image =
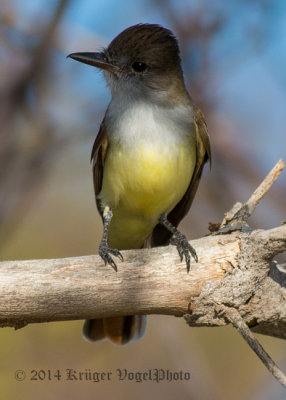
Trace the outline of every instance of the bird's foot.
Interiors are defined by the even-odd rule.
[[[100,245],[99,248],[99,254],[103,260],[106,266],[108,263],[117,273],[117,266],[110,254],[111,254],[116,257],[117,257],[122,261],[123,261],[123,257],[119,250],[108,247],[107,243],[103,241]]]
[[[187,272],[189,272],[190,268],[191,255],[195,260],[197,262],[198,262],[198,258],[197,254],[195,250],[189,243],[185,235],[178,231],[176,231],[171,238],[170,241],[171,244],[176,246],[177,249],[180,257],[181,263],[185,257],[185,259],[187,267]]]

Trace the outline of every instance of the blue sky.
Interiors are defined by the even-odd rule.
[[[249,141],[255,155],[261,163],[266,165],[281,157],[286,158],[285,122],[286,98],[286,3],[282,0],[273,1],[263,0],[268,7],[263,11],[260,6],[261,2],[237,0],[229,1],[206,1],[205,24],[209,23],[217,8],[222,10],[228,21],[224,30],[214,38],[209,55],[214,71],[215,79],[210,90],[216,97],[219,111],[231,116],[238,126],[242,141]],[[146,22],[157,23],[172,28],[166,16],[148,0],[127,0],[123,2],[118,0],[72,0],[64,16],[64,25],[80,27],[101,37],[101,45],[107,44],[114,36],[127,27],[138,22]],[[19,0],[14,1],[18,23],[25,27],[31,26],[38,17],[50,16],[52,5],[56,5],[57,1],[49,0],[49,9],[45,0],[25,0],[25,4]],[[107,103],[109,95],[101,75],[89,67],[78,67],[74,89],[89,91],[92,98],[92,87]],[[251,22],[254,29],[262,29],[265,33],[265,40],[254,48],[252,43],[246,41],[245,31]],[[187,11],[195,11],[203,1],[172,1],[176,8],[176,12],[183,19]],[[77,33],[76,29],[69,32],[69,37],[65,37],[64,50],[65,52],[86,50],[84,42],[81,48],[72,48]],[[60,69],[66,69],[66,60],[60,55],[59,59]],[[189,54],[183,54],[183,65],[188,68],[187,58]],[[95,42],[94,49],[98,46]],[[251,125],[252,131],[248,132]]]

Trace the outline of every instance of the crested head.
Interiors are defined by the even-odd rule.
[[[106,58],[107,62],[112,64],[119,68],[115,73],[105,72],[105,77],[111,89],[113,95],[119,92],[128,92],[129,97],[151,98],[155,101],[165,103],[182,96],[188,103],[189,97],[184,85],[179,46],[176,37],[170,30],[155,24],[138,24],[128,28],[115,37],[103,53]]]
[[[177,39],[171,31],[165,28],[155,24],[138,24],[128,28],[115,37],[105,51],[107,58],[114,62],[123,69],[128,66],[132,68],[133,63],[140,63],[145,64],[147,69],[163,72],[168,72],[180,69],[180,53]]]
[[[113,96],[123,96],[133,98],[150,98],[157,102],[169,103],[175,101],[179,98],[184,102],[189,103],[190,99],[188,94],[185,88],[182,71],[179,46],[176,38],[171,31],[161,26],[154,24],[137,24],[126,29],[113,39],[107,48],[98,53],[74,53],[70,55],[71,58],[97,67],[103,70],[107,82],[110,87]]]

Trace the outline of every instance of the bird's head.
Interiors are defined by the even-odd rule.
[[[155,91],[167,91],[171,87],[180,86],[183,82],[183,76],[181,66],[180,52],[177,40],[171,31],[158,25],[152,24],[138,24],[128,28],[115,37],[106,49],[100,52],[71,53],[68,57],[73,59],[96,67],[102,70],[113,94],[120,90],[149,94],[146,92]]]

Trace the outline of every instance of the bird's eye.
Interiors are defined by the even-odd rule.
[[[145,63],[141,62],[134,62],[132,65],[133,70],[136,72],[142,72],[146,70],[147,66]]]

